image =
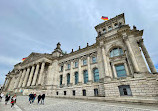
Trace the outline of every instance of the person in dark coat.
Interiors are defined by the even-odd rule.
[[[42,104],[44,105],[45,94],[43,94],[41,98],[42,98],[41,103]]]
[[[36,93],[33,93],[34,96],[33,101],[33,103],[36,97]]]
[[[33,103],[34,94],[32,94],[32,91],[29,95],[29,101],[31,106],[31,103]]]
[[[10,94],[7,94],[5,98],[5,105],[7,105],[7,104],[10,99]]]
[[[38,105],[41,99],[41,95],[38,95]]]

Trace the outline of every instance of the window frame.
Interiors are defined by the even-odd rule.
[[[130,86],[131,85],[119,85],[118,87],[120,94],[120,96],[128,96],[132,96],[132,92]],[[123,93],[125,92],[122,90],[126,89],[126,91],[127,95]]]
[[[63,64],[60,68],[61,73],[63,70]]]
[[[78,76],[78,72],[75,72],[75,85],[78,84],[78,78],[79,80]],[[77,76],[76,77],[76,75],[77,75]]]
[[[108,31],[111,31],[113,29],[112,26],[108,26]]]
[[[78,62],[76,60],[74,63],[74,67],[77,68],[78,68]]]
[[[127,72],[126,72],[126,69],[125,67],[124,64],[117,64],[117,65],[115,65],[115,70],[116,70],[117,77],[121,78],[120,77],[127,77]],[[120,72],[125,72],[124,74],[119,74]],[[121,66],[123,66],[123,69],[117,69],[120,68]],[[119,66],[120,66],[120,67]]]
[[[87,59],[83,59],[83,65],[87,65]]]
[[[84,70],[83,73],[84,80],[84,84],[87,84],[88,80],[88,70]]]
[[[93,81],[95,82],[99,82],[99,72],[98,68],[94,68],[93,71]],[[97,69],[97,73],[96,71]]]
[[[97,61],[97,57],[93,56],[92,59],[92,63],[96,63]],[[95,58],[95,62],[94,59],[93,58]]]
[[[83,96],[86,96],[86,90],[84,88],[82,91]]]
[[[71,84],[70,83],[70,74],[68,72],[67,77],[67,85]]]
[[[113,48],[110,52],[110,58],[121,56],[124,54],[123,49],[119,47],[115,48]]]
[[[67,64],[67,68],[68,70],[72,67],[71,66],[70,64]]]
[[[63,79],[63,75],[60,75],[60,87],[62,85]]]

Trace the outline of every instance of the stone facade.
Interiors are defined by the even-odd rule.
[[[60,96],[71,97],[91,97],[98,96],[106,98],[111,98],[111,100],[117,100],[117,98],[121,98],[123,100],[131,98],[149,99],[158,102],[158,77],[157,72],[149,55],[144,45],[142,36],[143,34],[143,30],[137,30],[135,26],[131,30],[129,25],[125,24],[124,14],[121,14],[115,17],[96,26],[95,28],[98,34],[96,38],[96,43],[90,46],[88,45],[84,48],[80,48],[75,52],[72,48],[72,52],[68,54],[64,54],[60,48],[61,44],[59,42],[55,50],[50,54],[31,53],[24,61],[15,65],[13,70],[7,74],[3,88],[5,92],[9,91],[17,93],[21,91],[24,95],[28,95],[31,92],[42,93],[46,93],[47,96],[55,96],[62,97]],[[130,101],[134,101],[134,99],[130,99]]]

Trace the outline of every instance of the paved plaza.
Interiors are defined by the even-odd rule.
[[[105,102],[91,101],[81,100],[67,99],[55,98],[51,98],[47,97],[45,100],[45,104],[43,105],[39,104],[38,106],[37,101],[37,99],[31,106],[28,101],[28,97],[26,96],[21,96],[17,98],[17,103],[14,108],[11,109],[10,104],[9,102],[8,105],[5,105],[4,102],[4,97],[2,102],[0,102],[0,111],[158,111],[158,106],[156,105],[142,105],[132,104],[114,103]]]

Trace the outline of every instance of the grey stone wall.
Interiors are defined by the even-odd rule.
[[[148,74],[135,74],[135,78],[128,78],[120,80],[118,78],[118,80],[116,79],[109,82],[107,82],[104,84],[105,90],[105,96],[108,97],[120,97],[120,93],[118,87],[120,85],[130,85],[131,90],[133,98],[134,97],[158,97],[158,83],[157,78],[158,80],[158,75]]]

